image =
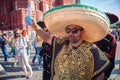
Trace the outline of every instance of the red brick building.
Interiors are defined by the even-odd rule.
[[[17,28],[24,29],[30,29],[30,26],[27,26],[25,22],[26,10],[26,8],[29,1],[30,3],[31,1],[33,10],[32,14],[33,12],[33,17],[36,18],[37,22],[38,21],[42,20],[42,17],[43,13],[51,8],[55,7],[56,6],[68,4],[72,4],[75,3],[76,0],[0,0],[0,30],[12,30],[17,27]]]

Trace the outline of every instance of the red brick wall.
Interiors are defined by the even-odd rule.
[[[10,14],[8,13],[12,12],[13,8],[11,4],[12,4],[12,0],[0,0],[0,29],[3,30],[9,29],[7,28],[11,26],[11,24],[10,21],[11,23],[10,18]]]
[[[0,0],[0,29],[3,30],[13,30],[14,28],[27,29],[31,29],[31,27],[30,26],[26,26],[25,19],[26,14],[25,11],[27,10],[25,10],[29,1],[33,1],[31,0]],[[33,12],[33,17],[36,18],[37,21],[42,20],[43,13],[49,9],[54,7],[57,6],[62,5],[75,3],[75,0],[41,0],[40,4],[36,1],[38,0],[32,0],[34,1],[35,9]]]
[[[63,0],[62,4],[64,5],[67,4],[74,4],[75,2],[75,0]]]

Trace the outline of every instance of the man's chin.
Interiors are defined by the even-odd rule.
[[[69,40],[71,44],[72,42],[73,44],[76,43],[75,40]]]
[[[70,43],[76,43],[75,38],[71,37],[72,38],[69,38]]]

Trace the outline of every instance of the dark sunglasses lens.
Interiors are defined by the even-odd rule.
[[[70,29],[69,28],[65,29],[65,32],[68,34],[71,32],[74,34],[78,33],[79,30],[82,31],[81,29],[74,28]]]
[[[66,30],[65,28],[65,32],[68,34],[69,34],[71,30],[67,28]]]
[[[73,30],[72,28],[72,33],[75,34],[78,32],[78,29],[74,28]]]

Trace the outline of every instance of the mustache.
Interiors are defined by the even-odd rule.
[[[70,38],[75,38],[75,36],[71,35],[67,36]]]

